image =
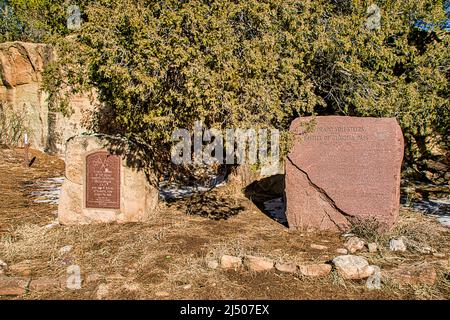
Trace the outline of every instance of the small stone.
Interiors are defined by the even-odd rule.
[[[182,287],[184,290],[189,290],[193,287],[192,286],[191,284],[188,284]]]
[[[29,290],[32,292],[45,292],[57,290],[61,290],[61,289],[65,288],[66,283],[66,279],[64,278],[55,279],[53,278],[42,277],[42,278],[35,279],[30,282],[29,286]]]
[[[347,250],[351,253],[354,253],[364,248],[365,242],[359,238],[357,237],[351,237],[349,238],[348,238],[344,246],[345,246]]]
[[[59,254],[61,255],[64,255],[72,251],[73,250],[73,246],[69,245],[63,247],[59,250]]]
[[[312,249],[323,251],[323,250],[327,250],[328,248],[327,246],[315,244],[311,244],[310,247]]]
[[[337,253],[342,255],[346,255],[348,254],[348,250],[344,248],[338,248],[336,251]]]
[[[223,255],[221,258],[220,264],[222,269],[239,269],[242,265],[242,259],[238,257],[227,255]]]
[[[292,263],[283,263],[277,262],[275,265],[276,270],[280,272],[287,273],[296,273],[297,271],[298,270],[296,265]]]
[[[30,280],[25,278],[8,277],[4,276],[0,276],[0,296],[19,296],[25,294],[27,288],[29,284]]]
[[[445,254],[443,253],[434,252],[433,255],[434,256],[438,258],[445,258]]]
[[[9,266],[8,270],[13,274],[23,276],[29,276],[32,274],[33,270],[41,266],[41,265],[38,261],[32,260],[25,260],[18,263]]]
[[[208,260],[206,264],[209,269],[213,269],[213,270],[218,268],[219,267],[219,263],[215,260]]]
[[[339,275],[345,279],[363,279],[368,277],[374,273],[374,268],[369,265],[368,261],[364,258],[359,256],[349,255],[342,255],[344,256],[339,256],[333,259],[332,261]]]
[[[391,239],[389,243],[389,249],[392,251],[397,252],[395,251],[405,252],[407,249],[406,245],[404,242],[403,237],[396,239]]]
[[[97,288],[96,293],[96,297],[98,300],[102,300],[106,298],[109,294],[110,286],[107,284],[100,284]]]
[[[369,276],[366,282],[366,287],[370,290],[380,290],[381,288],[381,280],[382,274],[381,276],[381,271],[380,267],[373,265],[369,267],[372,267],[374,271],[374,273],[370,276]]]
[[[375,243],[369,243],[368,245],[368,249],[370,253],[376,253],[378,248],[377,244]]]
[[[170,295],[170,293],[165,291],[158,291],[160,292],[156,292],[155,295],[155,296],[160,297],[169,297]]]
[[[431,264],[425,263],[419,263],[414,265],[406,266],[401,266],[395,269],[384,272],[384,276],[392,281],[402,285],[433,285],[436,281],[437,274],[435,268]]]
[[[244,265],[248,270],[258,272],[264,271],[268,271],[274,268],[274,261],[266,258],[248,255],[244,257],[243,262]]]
[[[331,272],[332,268],[332,266],[328,264],[316,264],[314,265],[305,265],[299,266],[299,270],[300,272],[303,276],[312,277],[322,277],[327,275]]]

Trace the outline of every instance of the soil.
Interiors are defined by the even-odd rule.
[[[98,286],[105,283],[108,289],[107,298],[112,299],[341,299],[446,299],[450,297],[448,268],[442,267],[442,261],[449,260],[449,231],[434,220],[402,208],[400,226],[390,235],[381,236],[376,239],[380,247],[379,253],[370,253],[366,250],[357,253],[383,269],[423,261],[435,264],[438,271],[438,279],[435,285],[418,287],[383,284],[382,290],[369,290],[364,280],[358,281],[342,280],[334,270],[325,278],[313,279],[291,274],[281,274],[274,272],[253,273],[245,270],[229,271],[208,268],[207,261],[220,258],[224,254],[238,255],[250,254],[300,264],[327,263],[337,255],[336,249],[343,247],[343,236],[331,233],[308,233],[290,229],[268,217],[241,192],[233,192],[234,188],[222,187],[201,201],[194,198],[167,203],[161,202],[157,217],[145,224],[120,224],[45,227],[56,220],[57,204],[36,203],[32,194],[43,180],[64,176],[64,163],[60,158],[32,150],[30,158],[37,157],[31,167],[23,167],[23,149],[0,149],[0,258],[10,266],[30,260],[29,278],[45,277],[56,278],[66,276],[69,265],[78,265],[81,271],[82,285],[80,290],[58,289],[29,293],[20,297],[3,297],[3,299],[96,299]],[[425,241],[441,254],[440,258],[416,252],[394,253],[387,249],[388,238],[397,235],[405,235]],[[311,249],[311,244],[325,245],[329,249],[322,251]],[[74,246],[70,253],[60,254],[59,249],[68,245]],[[7,276],[21,276],[20,272],[7,271]]]

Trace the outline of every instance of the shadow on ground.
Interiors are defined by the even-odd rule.
[[[266,215],[277,222],[287,227],[288,225],[285,212],[284,189],[284,175],[274,175],[254,182],[245,188],[244,192],[246,197],[250,200]]]
[[[195,194],[188,198],[177,201],[177,208],[180,209],[184,208],[184,211],[189,215],[196,215],[214,220],[227,220],[245,210],[245,207],[239,204],[233,199],[228,198],[213,192],[204,192],[206,193]]]

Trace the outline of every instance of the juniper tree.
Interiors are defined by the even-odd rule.
[[[407,143],[407,161],[412,162],[430,155],[426,145],[430,138],[439,143],[447,143],[449,128],[449,33],[441,24],[446,18],[442,1],[428,0],[384,0],[374,1],[352,0],[264,0],[220,0],[160,1],[138,0],[98,0],[84,4],[85,21],[79,31],[53,38],[59,58],[47,71],[46,84],[53,103],[66,112],[65,93],[96,88],[101,106],[93,128],[97,131],[122,135],[139,144],[159,160],[157,165],[163,166],[170,161],[171,133],[177,128],[191,128],[196,120],[201,120],[207,127],[223,128],[231,127],[278,128],[284,133],[283,142],[289,141],[286,133],[291,121],[298,116],[335,114],[358,116],[396,117],[402,126]]]

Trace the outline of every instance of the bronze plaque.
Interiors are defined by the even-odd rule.
[[[119,156],[112,155],[105,151],[101,151],[88,155],[86,159],[86,208],[116,209],[120,209],[120,174],[121,160]]]

